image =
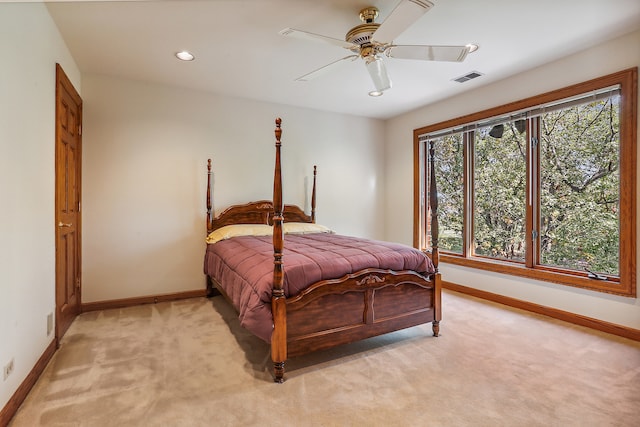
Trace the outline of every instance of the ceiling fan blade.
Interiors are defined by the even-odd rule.
[[[385,54],[390,57],[400,59],[407,59],[433,61],[439,61],[462,62],[470,51],[470,46],[440,46],[418,45],[393,45],[385,50]]]
[[[388,76],[385,65],[381,58],[375,58],[373,59],[367,60],[366,65],[368,71],[374,84],[376,91],[380,94],[386,90],[391,88],[392,83]]]
[[[428,0],[402,0],[380,26],[371,36],[371,40],[384,44],[393,42],[393,40],[415,22],[434,5]]]
[[[358,46],[352,43],[342,40],[330,37],[304,31],[294,29],[290,28],[285,28],[278,33],[281,35],[305,40],[318,41],[327,43],[350,50],[354,49],[358,49]]]
[[[350,55],[333,62],[313,71],[295,79],[297,81],[308,81],[320,76],[334,69],[339,65],[347,61],[347,60],[354,61],[360,56],[356,55]]]

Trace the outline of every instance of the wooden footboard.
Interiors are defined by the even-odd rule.
[[[352,342],[425,323],[433,322],[433,334],[438,336],[438,323],[440,319],[440,277],[438,273],[428,279],[412,271],[395,271],[375,269],[367,269],[337,280],[330,280],[319,282],[295,297],[288,299],[286,303],[287,333],[287,355],[291,357]]]

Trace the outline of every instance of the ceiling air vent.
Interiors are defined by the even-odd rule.
[[[452,80],[461,83],[463,83],[472,79],[474,79],[483,75],[484,74],[477,71],[473,71]]]

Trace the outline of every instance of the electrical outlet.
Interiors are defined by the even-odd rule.
[[[49,313],[47,316],[47,335],[48,337],[51,333],[53,329],[53,313]]]
[[[6,381],[9,376],[13,372],[14,368],[14,360],[13,358],[4,366],[3,373],[3,380]]]

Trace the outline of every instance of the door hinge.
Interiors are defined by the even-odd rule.
[[[535,240],[538,238],[538,231],[536,230],[532,230],[532,239]]]
[[[537,146],[539,142],[538,137],[534,136],[532,137],[531,138],[532,146],[534,147],[538,147]]]
[[[82,133],[82,126],[80,123],[78,126],[78,133],[81,137]]]

